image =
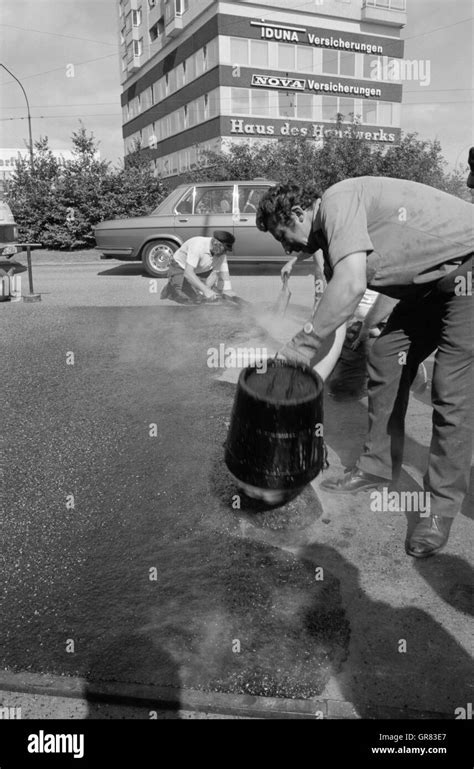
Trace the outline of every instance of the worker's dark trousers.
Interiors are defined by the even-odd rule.
[[[168,285],[170,289],[182,294],[189,298],[194,299],[198,296],[198,291],[189,282],[185,277],[183,268],[172,260],[168,272]],[[211,274],[212,269],[198,275],[201,280],[205,281],[207,277]]]
[[[369,384],[368,394],[369,430],[364,451],[357,463],[357,467],[365,472],[393,480],[399,477],[403,457],[404,425],[410,386],[420,363],[436,349],[431,395],[433,408],[431,441],[428,467],[424,479],[425,491],[430,493],[430,514],[453,517],[458,513],[468,489],[472,448],[472,395],[474,390],[472,375],[473,342],[472,297],[469,293],[469,284],[472,288],[472,254],[470,259],[446,277],[421,289],[413,299],[401,301],[395,308],[382,335],[373,343],[368,362]]]

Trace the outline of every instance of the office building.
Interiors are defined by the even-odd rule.
[[[403,57],[403,42],[399,36],[406,21],[406,0],[313,0],[309,2],[221,2],[217,0],[118,0],[122,81],[123,132],[125,156],[139,147],[145,150],[158,174],[171,178],[194,167],[203,149],[223,150],[228,142],[273,140],[281,137],[304,136],[320,141],[334,129],[338,112],[349,122],[355,114],[366,139],[389,146],[399,140],[402,85],[398,79],[401,67],[391,66]]]

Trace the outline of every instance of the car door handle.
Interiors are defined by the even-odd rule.
[[[187,222],[188,220],[188,218],[179,218],[178,221],[181,222]]]
[[[248,218],[242,217],[240,217],[239,221],[248,221]]]

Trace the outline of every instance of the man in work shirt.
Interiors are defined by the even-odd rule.
[[[379,177],[360,177],[336,183],[322,195],[315,189],[282,184],[269,190],[260,203],[256,218],[258,228],[271,233],[289,253],[302,250],[310,253],[322,248],[328,285],[310,321],[282,350],[283,357],[311,365],[323,342],[353,314],[367,287],[399,300],[382,334],[374,341],[369,358],[369,430],[364,450],[355,467],[339,479],[324,482],[324,489],[348,494],[387,485],[392,479],[393,463],[400,465],[409,389],[420,362],[437,349],[432,381],[433,429],[424,488],[430,504],[430,514],[421,518],[406,545],[407,553],[415,557],[426,557],[436,553],[446,544],[454,516],[458,513],[468,489],[472,439],[470,396],[472,391],[472,344],[471,313],[472,259],[474,248],[473,205],[431,187],[410,181]],[[391,443],[398,441],[399,457],[392,458]]]
[[[228,296],[236,296],[232,291],[226,253],[231,250],[235,239],[231,233],[224,231],[215,231],[212,237],[194,237],[187,240],[182,245],[174,254],[168,273],[168,282],[161,294],[162,299],[168,298],[179,303],[188,304],[193,304],[207,301],[212,302],[218,300],[218,294],[212,288],[219,287]]]

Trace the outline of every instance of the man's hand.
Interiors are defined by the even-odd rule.
[[[364,323],[362,323],[358,333],[354,340],[352,342],[350,346],[351,350],[357,350],[358,347],[367,340],[370,330]]]
[[[293,267],[297,260],[297,257],[293,257],[282,267],[281,272],[281,278],[283,282],[290,277]]]
[[[218,297],[217,293],[210,289],[206,289],[206,291],[203,291],[203,293],[206,299],[213,300],[217,299]]]
[[[215,284],[217,282],[218,276],[217,271],[213,270],[204,282],[205,282],[205,284],[208,288],[212,288]]]

